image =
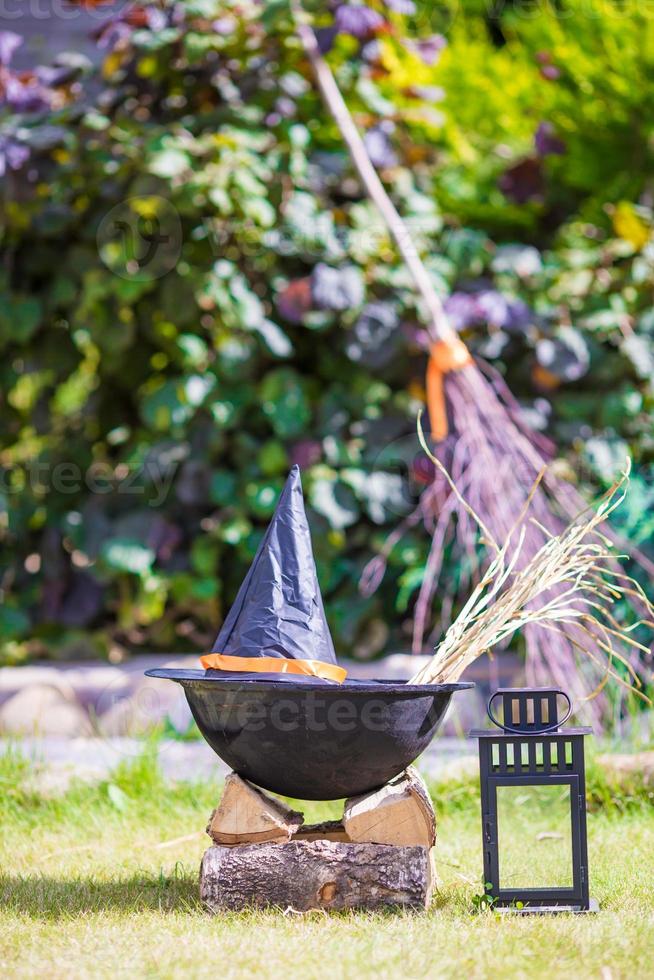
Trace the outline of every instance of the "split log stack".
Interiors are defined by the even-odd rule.
[[[342,820],[310,825],[305,824],[303,814],[290,808],[287,804],[232,773],[227,778],[219,806],[212,814],[206,830],[214,844],[204,853],[200,875],[200,897],[210,911],[272,906],[298,911],[354,908],[375,909],[390,906],[427,908],[433,887],[432,849],[436,835],[434,810],[423,780],[412,767],[379,790],[346,800]]]

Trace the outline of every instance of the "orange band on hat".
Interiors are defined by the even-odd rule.
[[[341,683],[345,680],[347,673],[345,669],[336,665],[316,660],[309,660],[275,657],[244,657],[234,656],[217,653],[211,653],[200,657],[200,662],[205,669],[213,669],[229,671],[270,673],[286,673],[312,676]]]
[[[431,345],[426,378],[427,404],[432,438],[437,441],[441,441],[448,435],[448,425],[444,386],[444,378],[446,374],[464,367],[472,363],[472,358],[465,344],[456,335],[448,339],[439,341]]]

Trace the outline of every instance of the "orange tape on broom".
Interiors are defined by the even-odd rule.
[[[211,653],[200,657],[200,662],[205,669],[213,669],[229,671],[270,673],[286,673],[312,676],[341,683],[346,679],[347,672],[344,668],[320,661],[274,657],[255,657],[251,658],[227,655],[218,653]]]
[[[455,370],[459,370],[472,363],[472,358],[465,344],[456,335],[451,338],[439,341],[431,345],[426,378],[426,384],[427,404],[432,438],[437,441],[445,439],[448,433],[448,424],[444,385],[444,379],[445,375]]]

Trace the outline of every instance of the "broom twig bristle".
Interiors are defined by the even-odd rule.
[[[597,529],[625,499],[629,479],[630,465],[628,460],[621,475],[593,508],[584,507],[573,520],[557,533],[548,532],[539,548],[521,564],[527,526],[530,522],[529,509],[545,473],[539,473],[516,518],[508,528],[506,539],[501,547],[494,542],[496,549],[481,580],[477,583],[459,614],[449,627],[429,662],[408,683],[444,683],[456,681],[475,659],[531,624],[559,635],[577,651],[585,653],[602,671],[602,679],[584,700],[590,700],[598,695],[611,677],[647,701],[634,667],[620,651],[620,647],[647,652],[649,648],[630,635],[638,626],[654,626],[654,607],[639,584],[615,567],[616,555],[611,541]],[[486,534],[484,523],[456,486],[444,467],[427,446],[419,419],[418,434],[422,447],[439,471],[444,474],[461,505]],[[625,624],[619,617],[614,604],[629,595],[635,595],[647,610],[648,618]],[[618,673],[616,664],[621,664],[629,680]]]

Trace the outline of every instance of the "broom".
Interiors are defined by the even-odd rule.
[[[530,504],[546,471],[539,474],[504,544],[500,547],[426,444],[418,422],[421,445],[449,484],[463,507],[479,525],[487,545],[494,553],[486,571],[426,665],[411,678],[410,684],[456,682],[470,663],[518,630],[534,624],[557,635],[567,626],[573,627],[578,637],[577,649],[603,668],[603,676],[591,697],[599,693],[611,676],[651,705],[650,699],[639,690],[642,682],[621,651],[628,647],[648,654],[648,648],[632,637],[632,631],[641,626],[654,627],[654,608],[637,582],[616,568],[616,556],[609,541],[599,529],[625,498],[630,466],[628,461],[621,476],[605,494],[595,508],[587,508],[556,536],[540,528],[541,544],[534,556],[518,568],[528,524]],[[628,625],[614,606],[629,597],[636,597],[649,618]],[[627,680],[616,671],[617,664],[622,664]]]
[[[431,606],[439,583],[445,549],[452,542],[469,558],[469,581],[478,581],[477,525],[442,472],[448,472],[495,539],[505,540],[541,470],[546,469],[530,497],[533,519],[555,535],[584,507],[584,502],[573,486],[546,464],[554,457],[554,444],[530,428],[517,402],[498,373],[487,364],[475,361],[454,330],[406,225],[385,190],[302,8],[291,0],[297,33],[328,111],[338,127],[363,186],[385,222],[410,273],[423,305],[430,342],[426,387],[431,434],[442,469],[436,468],[433,481],[424,491],[415,509],[388,538],[381,552],[365,566],[360,589],[368,595],[375,591],[384,575],[388,556],[408,528],[422,520],[431,535],[431,544],[414,614],[413,651],[422,652]],[[525,626],[527,683],[535,686],[553,682],[576,686],[575,696],[583,695],[584,679],[569,670],[578,641],[572,626],[564,622],[558,635],[530,621]],[[535,523],[527,525],[517,567],[533,558],[541,544]],[[650,575],[654,575],[654,563],[632,548],[630,552]]]

